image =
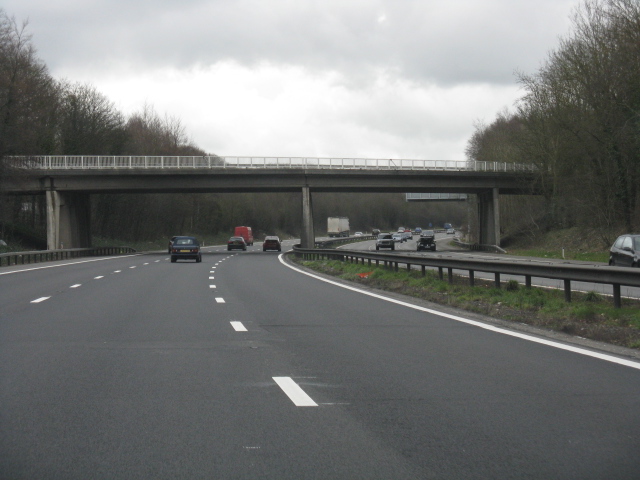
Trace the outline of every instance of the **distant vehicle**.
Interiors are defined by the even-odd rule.
[[[272,250],[282,251],[281,250],[281,242],[278,236],[266,236],[264,241],[263,244],[263,251]]]
[[[372,231],[372,235],[375,236],[380,234],[381,233],[379,229],[373,229]]]
[[[413,232],[416,235],[420,235],[422,233],[422,229],[420,227],[416,227]]]
[[[394,233],[392,236],[393,241],[396,242],[404,242],[404,239],[402,234],[400,233]]]
[[[453,228],[451,223],[444,223],[444,229],[447,230]]]
[[[403,242],[408,241],[413,237],[412,233],[409,231],[404,231],[406,232],[402,232],[401,234],[403,241]]]
[[[399,233],[403,233],[405,230],[405,228],[403,227],[399,227],[397,231]]]
[[[435,235],[434,231],[430,230],[424,230],[422,234],[417,242],[417,251],[425,250],[429,249],[432,251],[436,251]]]
[[[640,234],[627,234],[618,237],[610,249],[609,265],[614,266],[621,266],[640,267]]]
[[[171,255],[171,262],[174,263],[179,259],[194,259],[198,263],[202,261],[199,242],[195,237],[185,236],[172,237],[173,240],[170,253]]]
[[[232,236],[228,241],[227,246],[227,250],[230,251],[233,249],[239,249],[245,251],[246,251],[247,247],[247,245],[243,237],[239,236]]]
[[[355,232],[355,235],[356,237],[363,236],[363,232]]]
[[[455,229],[451,228],[447,228],[449,229],[446,229],[446,234],[455,234]]]
[[[381,248],[390,248],[391,250],[395,250],[395,241],[391,233],[379,233],[376,242],[376,250],[379,250]]]
[[[329,237],[348,237],[350,232],[349,221],[348,217],[328,217],[327,222],[327,233]]]
[[[235,227],[234,236],[238,236],[243,238],[246,244],[252,246],[254,243],[254,238],[252,234],[252,230],[251,227],[241,226],[237,226],[239,227]]]

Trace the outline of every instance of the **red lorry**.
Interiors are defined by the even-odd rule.
[[[237,226],[239,227],[235,227],[235,229],[234,236],[238,236],[243,238],[245,241],[246,245],[252,246],[254,244],[254,240],[251,227],[243,226]]]

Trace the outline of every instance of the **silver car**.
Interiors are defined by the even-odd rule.
[[[390,248],[391,250],[395,250],[395,242],[393,237],[396,236],[389,233],[380,233],[377,238],[376,243],[376,250],[379,250],[381,248]]]

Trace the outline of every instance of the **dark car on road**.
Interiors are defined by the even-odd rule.
[[[281,250],[281,242],[278,236],[266,236],[264,241],[263,244],[263,251],[272,250],[282,251]]]
[[[193,259],[198,263],[202,261],[199,242],[195,237],[185,236],[177,236],[172,238],[172,241],[170,249],[171,258],[171,262],[174,263],[179,259]]]
[[[609,266],[623,266],[640,267],[640,234],[626,234],[617,238],[610,250]]]
[[[417,251],[426,250],[428,249],[432,251],[436,251],[435,235],[434,231],[430,230],[426,230],[422,232],[422,233],[417,243]]]
[[[381,248],[390,248],[391,250],[395,250],[395,242],[391,233],[380,233],[377,238],[376,243],[376,250],[379,250]]]
[[[245,250],[247,249],[247,245],[243,237],[239,236],[233,236],[228,240],[227,249],[229,252],[233,249]]]

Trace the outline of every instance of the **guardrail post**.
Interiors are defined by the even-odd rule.
[[[532,286],[531,278],[533,278],[529,275],[525,275],[525,287],[530,289]]]
[[[438,267],[438,275],[440,280],[443,280],[444,278],[443,271],[443,267]]]
[[[565,301],[569,303],[571,302],[571,281],[565,278],[564,283],[564,287]]]
[[[448,279],[448,281],[451,285],[453,282],[453,270],[452,268],[448,268],[447,271]]]
[[[471,287],[475,286],[475,273],[473,270],[469,270],[469,283]]]
[[[396,262],[394,264],[394,271],[397,272],[399,271],[399,264],[400,263]]]
[[[500,273],[495,273],[495,288],[499,289],[501,288],[500,281]]]
[[[407,271],[410,271],[411,269],[411,264],[409,263],[406,264]]]
[[[612,287],[613,287],[614,307],[617,308],[621,308],[621,291],[620,284],[613,284]]]
[[[421,272],[423,277],[426,276],[426,267],[427,266],[423,265],[421,267]]]

